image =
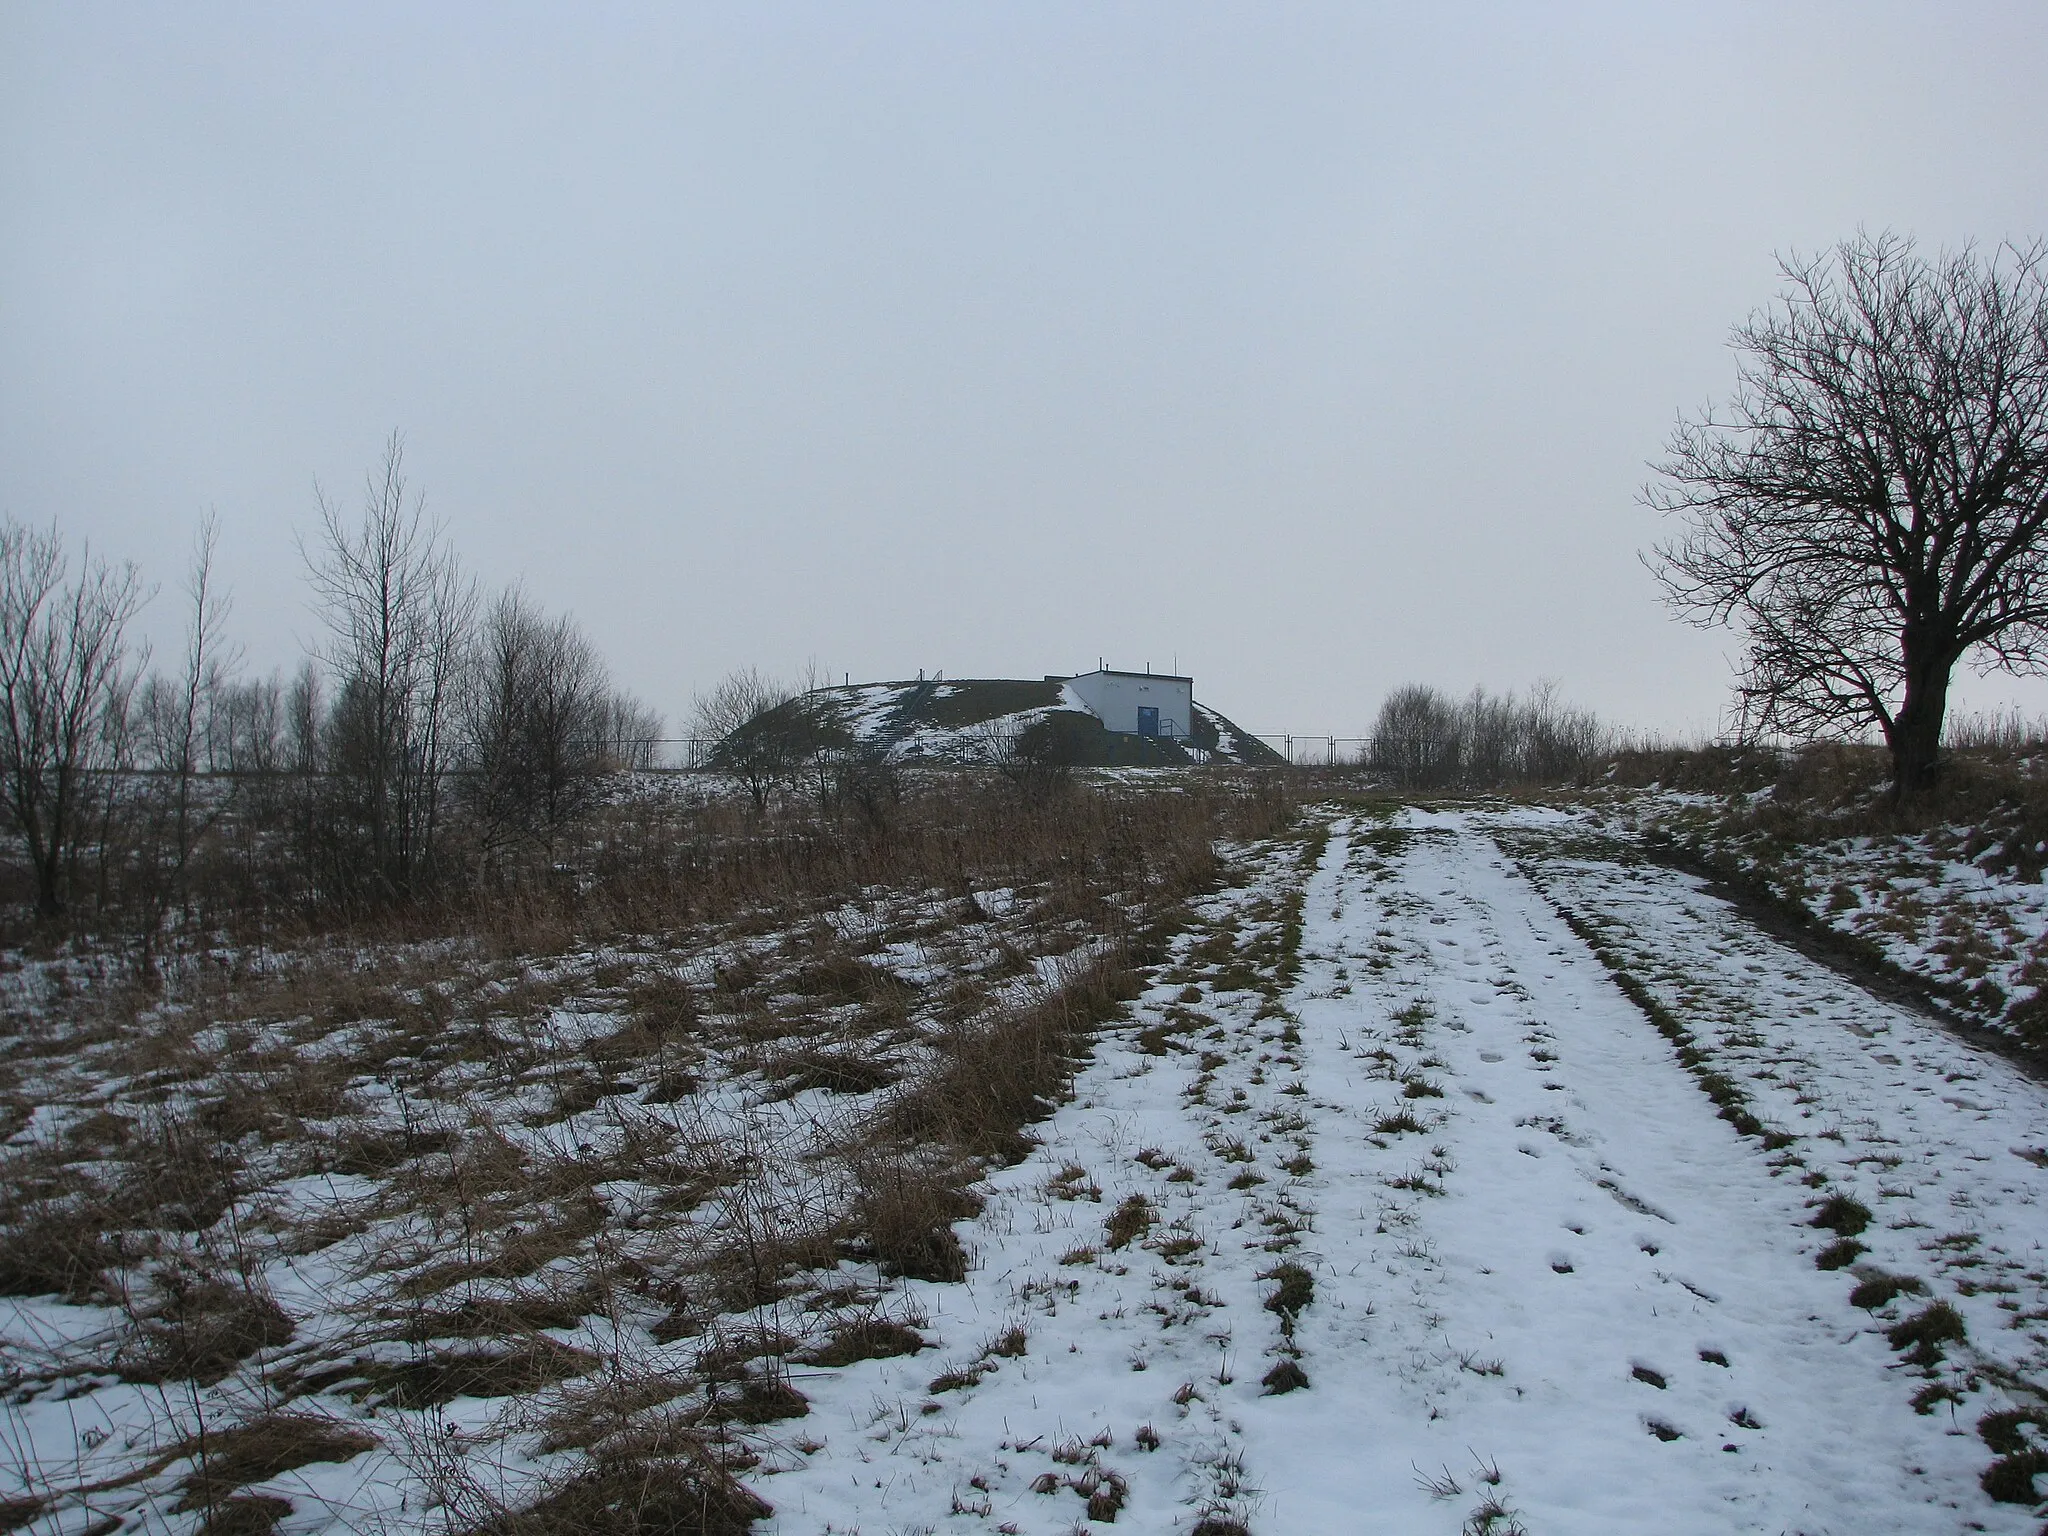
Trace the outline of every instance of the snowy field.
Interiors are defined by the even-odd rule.
[[[1254,990],[1221,990],[1185,962],[1139,1004],[1136,1025],[1102,1046],[1031,1159],[997,1176],[987,1212],[961,1229],[977,1264],[964,1285],[913,1285],[902,1298],[941,1350],[803,1378],[813,1409],[757,1488],[776,1505],[773,1532],[1066,1531],[1106,1513],[1134,1531],[1384,1532],[2033,1532],[2039,1520],[1979,1490],[1992,1454],[1973,1428],[1985,1413],[2031,1403],[2048,1342],[2043,1095],[2038,1085],[1756,934],[1687,878],[1583,841],[1565,817],[1410,814],[1392,825],[1339,820],[1307,869],[1275,854],[1256,886],[1209,901],[1204,919],[1226,929],[1247,898],[1303,892],[1299,969],[1275,1006]],[[1775,1136],[1741,1135],[1559,910],[1564,907],[1684,1023]],[[1867,1207],[1860,1254],[1833,1271],[1814,1260],[1841,1232],[1810,1225],[1834,1193]],[[1968,1336],[1894,1348],[1887,1332],[1937,1301],[1955,1308]],[[1882,1307],[1852,1306],[1852,1290],[1888,1275],[1905,1283]],[[1290,1362],[1308,1385],[1277,1394],[1261,1383]]]
[[[375,1180],[333,1174],[277,1186],[265,1199],[332,1203],[353,1238],[276,1260],[263,1284],[299,1328],[300,1368],[152,1388],[64,1364],[125,1326],[116,1309],[50,1297],[4,1302],[0,1331],[19,1390],[2,1416],[0,1526],[50,1536],[199,1528],[181,1456],[150,1424],[251,1406],[320,1426],[326,1449],[235,1485],[294,1532],[478,1529],[450,1489],[535,1489],[586,1441],[549,1442],[545,1407],[601,1390],[595,1361],[630,1361],[650,1404],[723,1380],[773,1400],[759,1416],[726,1425],[744,1482],[772,1507],[762,1536],[1119,1530],[1191,1536],[1333,1533],[2036,1533],[2026,1494],[2048,1420],[2048,1117],[2038,1083],[1765,937],[1693,879],[1645,860],[1593,817],[1534,810],[1406,811],[1385,819],[1331,809],[1307,814],[1300,834],[1244,852],[1120,1022],[1111,1024],[1028,1158],[989,1177],[983,1211],[954,1228],[970,1260],[964,1281],[897,1280],[850,1258],[702,1331],[662,1329],[663,1305],[619,1293],[597,1306],[567,1249],[518,1285],[559,1278],[564,1305],[521,1326],[536,1383],[408,1407],[309,1368],[353,1351],[399,1380],[413,1357],[371,1325],[391,1281],[448,1257],[415,1214],[387,1212]],[[795,1164],[826,1100],[847,1126],[861,1097],[766,1092],[773,1075],[700,1063],[706,1102],[744,1101],[755,1139],[729,1158]],[[622,1244],[669,1242],[686,1223],[588,1111],[542,1132],[619,1171],[602,1189]],[[933,984],[951,963],[933,936],[875,951],[905,986]],[[835,1365],[815,1341],[851,1317],[896,1355]],[[1010,910],[997,891],[944,943],[992,949]],[[35,1505],[6,1499],[62,1482],[97,1491]]]

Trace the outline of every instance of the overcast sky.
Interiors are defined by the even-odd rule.
[[[1866,224],[1940,244],[2048,234],[2048,6],[2020,3],[1418,6],[1170,3],[214,6],[0,5],[0,513],[62,526],[164,585],[147,625],[162,647],[182,623],[173,594],[198,518],[212,507],[250,666],[291,666],[316,631],[294,538],[313,527],[315,480],[353,505],[389,433],[471,571],[578,616],[626,686],[669,715],[734,666],[883,678],[1179,666],[1202,698],[1253,730],[1357,734],[1391,685],[1522,687],[1542,676],[1620,722],[1681,733],[1718,726],[1734,642],[1673,623],[1637,556],[1660,529],[1635,496],[1674,419],[1730,384],[1729,326],[1779,291],[1773,252],[1824,248]],[[2043,696],[1996,679],[1964,687],[1966,706]]]

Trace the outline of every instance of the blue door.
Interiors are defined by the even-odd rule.
[[[1140,706],[1137,710],[1137,735],[1156,738],[1159,734],[1159,712],[1157,708]]]

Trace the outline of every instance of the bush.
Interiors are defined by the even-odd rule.
[[[1562,704],[1553,684],[1544,682],[1522,700],[1512,693],[1490,695],[1481,687],[1460,702],[1426,685],[1412,684],[1395,689],[1383,703],[1374,724],[1369,763],[1403,789],[1494,788],[1517,784],[1563,783],[1580,779],[1611,747],[1614,734],[1591,713]]]

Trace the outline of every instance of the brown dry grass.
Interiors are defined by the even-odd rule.
[[[459,1397],[498,1398],[524,1394],[590,1373],[600,1364],[596,1357],[538,1334],[510,1340],[477,1340],[457,1346],[421,1349],[413,1358],[400,1361],[357,1361],[344,1393],[357,1402],[414,1410],[435,1407]]]
[[[1028,798],[959,776],[922,782],[893,813],[888,837],[867,836],[795,806],[759,819],[719,806],[615,808],[565,853],[579,878],[477,890],[222,961],[166,959],[159,991],[63,989],[0,1050],[10,1117],[62,1093],[91,1106],[54,1137],[7,1151],[0,1197],[0,1291],[128,1298],[132,1319],[111,1362],[132,1380],[203,1387],[247,1372],[248,1401],[355,1399],[404,1415],[465,1394],[552,1402],[548,1444],[593,1451],[590,1463],[527,1510],[479,1516],[476,1531],[742,1529],[760,1511],[723,1465],[721,1443],[806,1408],[775,1361],[794,1352],[820,1368],[922,1346],[913,1324],[818,1288],[842,1258],[866,1256],[891,1273],[955,1279],[970,1261],[952,1225],[978,1208],[970,1187],[988,1162],[1022,1155],[1030,1126],[1062,1098],[1093,1031],[1133,995],[1188,898],[1217,876],[1216,841],[1273,832],[1290,809],[1276,782],[1228,779]],[[590,1343],[604,1328],[645,1339],[646,1307],[669,1310],[652,1336],[737,1338],[732,1318],[811,1295],[801,1335],[720,1377],[715,1346],[689,1377],[650,1375]],[[348,1328],[274,1358],[292,1325],[253,1279],[266,1260],[361,1235],[349,1258]],[[213,1434],[200,1504],[218,1530],[271,1528],[278,1502],[240,1493],[265,1435],[288,1436],[310,1414],[261,1417]],[[323,1170],[370,1180],[375,1192],[312,1214],[266,1203],[280,1181]],[[745,1104],[788,1112],[736,1127],[697,1107],[700,1081],[745,1082]],[[676,1403],[709,1384],[721,1430],[677,1429]],[[914,943],[937,981],[913,985],[889,971],[887,945]],[[605,1187],[645,1190],[654,1221],[622,1223]],[[808,1124],[808,1150],[774,1144],[790,1124]],[[1020,983],[1051,954],[1053,986]],[[582,1326],[574,1346],[547,1334]]]
[[[377,1446],[377,1438],[360,1427],[309,1413],[274,1413],[199,1437],[194,1437],[171,1449],[169,1459],[190,1459],[194,1470],[181,1481],[181,1495],[172,1507],[179,1511],[215,1508],[234,1490],[310,1464],[345,1462]]]
[[[1061,967],[1056,988],[1033,1000],[948,1029],[940,1039],[940,1066],[898,1099],[892,1113],[893,1127],[907,1139],[953,1146],[970,1155],[1015,1161],[1029,1151],[1023,1128],[1046,1116],[1066,1088],[1089,1029],[1111,1017],[1142,985],[1118,948],[1088,960]]]
[[[525,1509],[497,1514],[469,1527],[463,1536],[744,1536],[755,1521],[770,1515],[773,1507],[738,1481],[709,1447],[672,1433],[641,1446],[626,1447],[596,1459]]]
[[[253,1354],[290,1343],[295,1331],[294,1321],[258,1283],[232,1281],[177,1266],[158,1271],[154,1287],[159,1299],[138,1314],[111,1356],[112,1370],[124,1381],[148,1385],[188,1379],[206,1387],[220,1382]]]

